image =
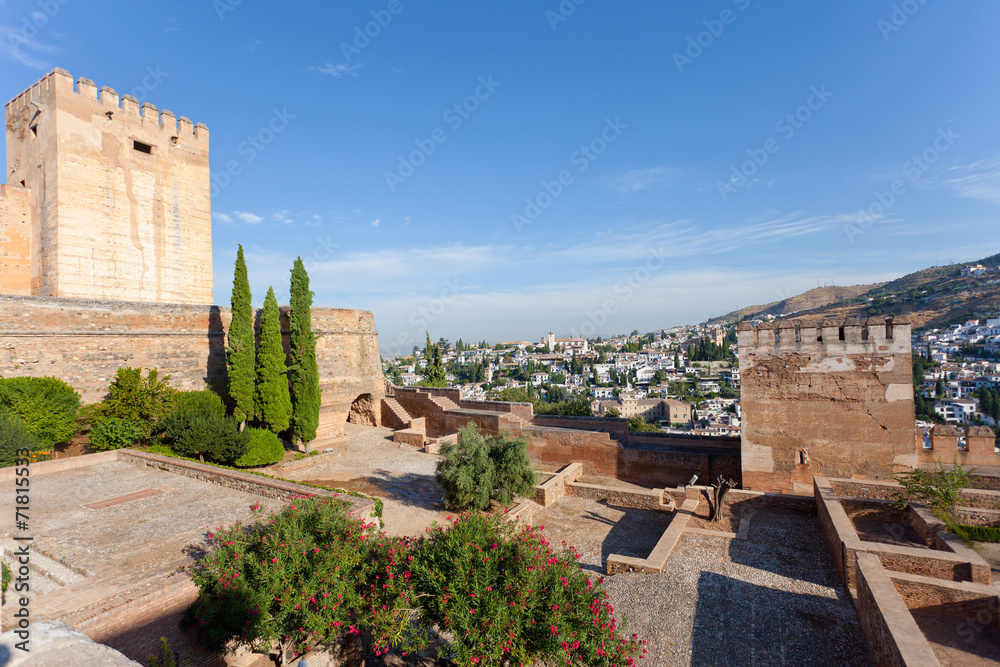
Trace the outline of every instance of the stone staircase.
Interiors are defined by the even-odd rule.
[[[451,400],[445,397],[434,395],[429,396],[430,401],[439,407],[444,411],[456,410],[461,409],[459,405],[455,403]]]
[[[387,396],[382,399],[384,404],[399,424],[396,428],[407,428],[410,424],[413,418],[395,398]]]

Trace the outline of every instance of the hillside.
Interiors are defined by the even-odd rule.
[[[811,289],[801,294],[789,298],[763,305],[749,306],[729,313],[723,316],[709,319],[708,324],[736,322],[748,317],[755,318],[767,315],[782,316],[788,316],[801,311],[815,309],[833,303],[848,300],[866,293],[883,285],[875,284],[873,285],[839,286],[828,286]]]
[[[923,269],[881,285],[873,286],[865,292],[787,315],[787,319],[825,319],[837,321],[849,317],[863,317],[889,315],[906,316],[915,328],[938,328],[972,319],[996,318],[1000,313],[1000,273],[995,272],[1000,265],[1000,253],[975,262]],[[978,263],[993,270],[984,277],[961,278],[961,268]],[[784,302],[778,302],[760,311],[761,316],[768,314],[768,309]]]

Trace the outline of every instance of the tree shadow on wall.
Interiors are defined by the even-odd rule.
[[[221,309],[217,306],[211,306],[209,313],[209,324],[207,333],[208,343],[208,356],[206,362],[206,375],[204,379],[206,386],[223,399],[228,411],[232,410],[234,406],[228,392],[228,371],[225,346],[225,331],[221,316]]]
[[[786,591],[750,583],[713,572],[701,572],[697,587],[697,601],[691,647],[691,666],[736,665],[784,665],[803,664],[848,666],[873,664],[853,607],[848,601]]]

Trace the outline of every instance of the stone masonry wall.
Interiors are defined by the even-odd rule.
[[[744,487],[756,490],[809,493],[814,475],[884,479],[892,476],[894,465],[917,466],[917,456],[913,433],[914,414],[909,324],[901,321],[871,319],[865,322],[827,323],[812,324],[787,322],[756,327],[742,323],[738,333],[742,383],[741,396],[743,412],[741,455]]]
[[[212,301],[212,251],[208,128],[148,103],[142,104],[107,87],[100,89],[91,81],[81,78],[75,87],[71,74],[57,68],[6,105],[8,181],[31,189],[32,251],[32,295],[204,304]]]
[[[171,376],[171,385],[182,390],[202,389],[211,384],[225,388],[225,334],[231,318],[228,308],[174,304],[158,304],[0,295],[0,376],[56,376],[66,381],[80,392],[85,403],[100,402],[117,369],[124,366],[155,368]],[[318,335],[317,350],[322,396],[320,435],[339,433],[355,400],[367,394],[377,399],[385,393],[373,316],[369,311],[313,308],[312,325]],[[287,324],[287,308],[282,310],[282,322]]]
[[[0,184],[0,293],[19,294],[30,294],[31,286],[31,233],[30,190],[20,187]]]

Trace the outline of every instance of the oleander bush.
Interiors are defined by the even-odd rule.
[[[438,652],[443,664],[475,664],[489,666],[555,664],[595,667],[632,665],[647,652],[636,636],[626,636],[614,615],[601,581],[581,571],[572,548],[553,548],[536,528],[515,526],[499,516],[466,515],[418,540],[388,537],[348,513],[348,504],[330,498],[299,498],[275,516],[262,517],[259,504],[252,507],[256,520],[248,526],[238,524],[210,535],[214,548],[192,574],[200,594],[185,616],[184,625],[198,627],[207,647],[218,652],[243,647],[266,653],[277,650],[278,665],[288,665],[309,650],[369,638],[376,657],[392,649],[405,653],[427,647],[436,627],[449,641]]]
[[[91,448],[104,451],[132,447],[146,436],[146,429],[139,424],[128,419],[111,416],[100,415],[91,419],[91,429],[88,436]]]
[[[269,430],[256,428],[247,428],[247,445],[246,452],[234,462],[237,467],[257,467],[270,465],[283,460],[285,451],[284,446],[278,436]]]
[[[421,603],[420,620],[447,631],[452,637],[450,661],[457,663],[496,666],[555,662],[592,667],[631,665],[646,653],[642,641],[624,634],[624,624],[619,626],[601,580],[588,575],[577,564],[578,554],[570,547],[554,548],[543,536],[540,528],[514,525],[499,515],[468,514],[456,519],[448,529],[437,528],[415,548],[411,574]]]
[[[28,430],[39,438],[42,447],[50,448],[55,444],[69,441],[77,432],[76,418],[80,405],[80,397],[74,388],[62,380],[52,377],[17,377],[13,378],[0,378],[0,412],[10,414],[20,418]]]
[[[21,418],[10,412],[0,412],[0,467],[5,467],[13,465],[18,457],[18,451],[26,449],[33,452],[42,449],[42,444],[38,436],[31,432]]]
[[[365,630],[371,633],[378,654],[395,645],[413,649],[425,643],[410,627],[411,610],[417,606],[409,571],[410,539],[390,538],[375,533],[374,526],[348,515],[348,504],[337,499],[298,498],[278,514],[265,519],[258,514],[254,526],[235,525],[210,536],[215,548],[192,574],[200,595],[185,615],[184,626],[199,628],[206,646],[215,652],[239,646],[266,653],[277,644],[279,665],[293,664],[289,652],[296,657],[316,647],[356,639]]]

